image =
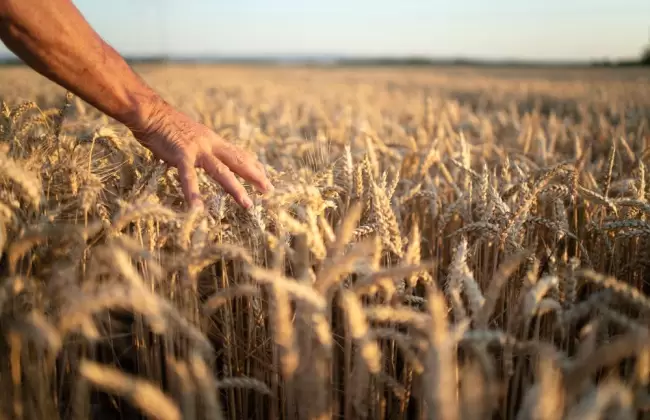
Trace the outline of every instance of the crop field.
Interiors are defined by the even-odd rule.
[[[83,419],[455,419],[650,419],[650,174],[650,73],[639,70],[594,70],[437,68],[425,69],[154,65],[135,68],[168,100],[223,136],[257,153],[276,189],[265,197],[251,193],[256,205],[246,212],[200,171],[205,210],[186,211],[175,170],[153,159],[125,128],[25,67],[0,68],[0,420]]]

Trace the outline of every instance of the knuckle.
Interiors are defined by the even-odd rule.
[[[200,166],[208,172],[211,176],[216,178],[225,179],[229,178],[230,171],[226,165],[225,165],[219,160],[209,155],[204,154],[200,161]]]
[[[216,175],[221,176],[226,176],[228,175],[230,171],[229,170],[224,164],[219,161],[215,160],[213,163],[213,170]]]
[[[232,144],[229,144],[226,150],[230,156],[231,155],[232,159],[239,165],[241,165],[248,161],[252,160],[253,156],[252,154],[240,147]]]
[[[195,161],[198,154],[197,149],[193,144],[188,144],[190,145],[184,145],[181,149],[181,153],[187,158],[193,161]]]
[[[195,165],[196,160],[193,156],[185,154],[181,158],[181,160],[180,165],[183,169],[188,170],[194,167]]]

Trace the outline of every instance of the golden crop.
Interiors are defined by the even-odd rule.
[[[140,414],[159,419],[247,419],[422,418],[448,420],[494,419],[635,419],[650,407],[650,298],[646,295],[650,261],[650,207],[646,167],[649,163],[650,79],[637,70],[607,70],[337,69],[177,66],[139,68],[141,74],[171,102],[228,138],[253,150],[265,165],[277,190],[266,197],[256,196],[255,209],[246,213],[201,172],[206,212],[186,212],[174,170],[154,160],[123,127],[26,69],[1,69],[3,105],[0,130],[0,419],[133,419]]]

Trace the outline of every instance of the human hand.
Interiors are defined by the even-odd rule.
[[[252,206],[252,201],[243,186],[236,178],[235,173],[251,183],[259,192],[265,193],[273,189],[263,167],[254,155],[230,143],[205,126],[193,120],[188,116],[166,105],[163,109],[158,109],[149,116],[143,130],[133,131],[136,138],[158,158],[178,169],[182,189],[187,203],[193,207],[202,205],[196,168],[203,168],[209,176],[222,186],[226,192],[232,196],[239,205],[247,209]]]

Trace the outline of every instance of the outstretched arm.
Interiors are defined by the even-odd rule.
[[[0,38],[10,50],[36,71],[72,92],[101,111],[127,126],[144,146],[148,147],[157,157],[178,168],[186,200],[192,204],[200,204],[200,197],[195,168],[201,167],[245,208],[252,204],[243,187],[235,177],[234,172],[254,184],[257,189],[264,192],[272,188],[261,165],[254,156],[220,138],[211,130],[171,107],[132,70],[120,55],[95,32],[70,0],[0,0]]]

